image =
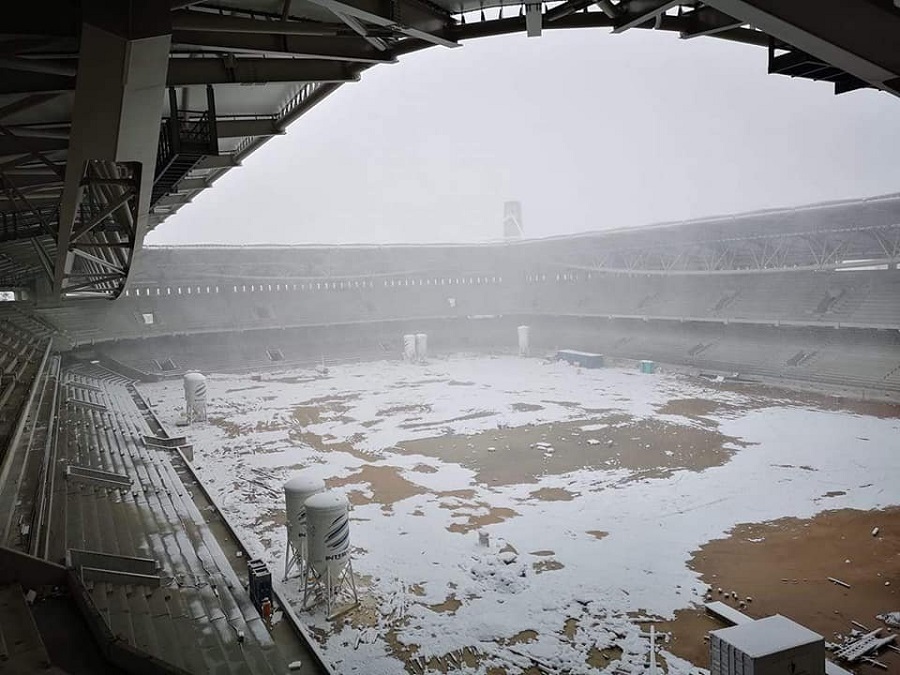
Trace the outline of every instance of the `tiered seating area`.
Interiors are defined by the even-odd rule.
[[[443,286],[427,285],[384,287],[302,290],[273,285],[271,291],[256,287],[234,292],[234,286],[222,287],[215,293],[215,287],[197,286],[190,292],[171,295],[133,295],[122,297],[113,303],[88,301],[77,305],[40,309],[41,315],[56,325],[74,346],[123,339],[132,339],[171,335],[349,323],[361,323],[418,318],[455,317],[513,311],[518,300],[518,288],[499,284],[453,285]]]
[[[874,279],[879,283],[872,283],[861,296],[856,305],[849,314],[848,320],[860,325],[882,325],[900,327],[900,272],[890,274],[878,275]]]
[[[74,364],[64,369],[56,482],[49,559],[59,561],[66,556],[77,565],[74,549],[156,561],[157,574],[143,575],[114,574],[97,576],[82,568],[91,601],[113,636],[148,654],[193,673],[284,673],[287,666],[238,578],[175,471],[166,450],[145,447],[142,436],[150,432],[124,378],[93,364]]]
[[[420,319],[451,318],[490,314],[552,314],[576,316],[595,316],[800,325],[840,325],[877,328],[900,327],[900,303],[894,301],[900,290],[900,270],[810,272],[791,272],[677,275],[570,273],[536,275],[518,272],[495,277],[490,283],[473,283],[466,277],[441,279],[417,278],[397,280],[395,287],[380,279],[370,287],[310,288],[319,284],[197,286],[140,290],[113,302],[90,302],[39,310],[42,316],[55,324],[74,345],[171,335]]]
[[[0,462],[4,456],[15,426],[26,402],[32,384],[39,373],[41,365],[48,350],[53,329],[38,318],[17,308],[14,303],[0,303]]]
[[[300,367],[313,367],[363,359],[393,358],[399,353],[401,336],[406,333],[429,332],[429,347],[435,351],[489,351],[503,348],[521,321],[515,317],[485,319],[441,319],[370,323],[362,326],[344,325],[163,337],[151,340],[123,341],[77,351],[84,357],[110,357],[127,368],[132,368],[153,378],[174,377],[191,370],[206,372],[242,372]],[[276,349],[283,358],[274,362],[268,354]]]
[[[649,359],[661,362],[695,367],[702,370],[817,382],[834,386],[879,390],[896,397],[900,394],[900,336],[894,331],[875,331],[803,327],[797,328],[648,321],[620,320],[542,318],[533,328],[533,342],[543,348],[551,349],[558,344],[624,358]]]
[[[540,313],[710,321],[735,321],[755,323],[779,322],[794,325],[842,325],[873,328],[900,327],[900,302],[896,301],[900,287],[900,272],[891,271],[824,272],[789,272],[717,275],[599,275],[567,282],[537,282],[530,290],[532,311]]]

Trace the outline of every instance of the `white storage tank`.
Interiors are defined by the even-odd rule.
[[[330,570],[333,578],[337,578],[349,560],[350,541],[349,536],[349,501],[343,493],[332,490],[313,495],[305,501],[307,529],[307,540],[308,564],[318,575],[323,576]]]
[[[403,356],[405,361],[412,362],[416,360],[416,336],[413,334],[407,334],[403,336]]]
[[[206,420],[206,405],[207,391],[206,378],[201,374],[197,372],[188,372],[183,377],[183,382],[186,407],[185,405],[186,416],[189,421],[194,420]]]
[[[325,483],[320,479],[304,475],[299,473],[287,481],[284,485],[286,516],[286,523],[289,541],[298,555],[305,561],[307,554],[307,527],[305,501],[310,497],[325,490]]]
[[[416,356],[419,361],[424,361],[427,357],[427,334],[423,333],[419,333],[415,335],[415,348]]]
[[[522,325],[517,327],[519,356],[526,356],[529,354],[530,346],[530,327],[526,325]]]
[[[775,615],[769,617],[714,631],[709,634],[710,675],[791,675],[795,673],[805,673],[811,675],[825,675],[825,656],[824,637],[781,615]]]

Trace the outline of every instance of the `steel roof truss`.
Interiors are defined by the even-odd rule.
[[[688,30],[681,32],[681,37],[687,39],[702,36],[710,36],[725,31],[737,28],[743,25],[742,21],[709,6],[702,6],[683,15],[682,18],[688,21],[691,26]]]
[[[619,4],[619,8],[624,6],[625,11],[622,17],[613,30],[613,33],[620,33],[653,20],[660,16],[670,9],[680,4],[680,0],[631,0]]]
[[[364,22],[388,28],[396,32],[434,44],[452,48],[460,46],[457,42],[442,37],[433,33],[425,31],[410,25],[405,25],[391,18],[373,13],[367,10],[339,0],[307,0],[312,3],[328,9],[337,15],[351,16]],[[447,18],[447,25],[451,21]]]

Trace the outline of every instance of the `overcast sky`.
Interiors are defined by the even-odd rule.
[[[900,100],[868,89],[834,97],[831,85],[767,74],[765,49],[706,38],[682,41],[675,34],[636,30],[613,36],[605,29],[549,31],[536,40],[517,35],[472,41],[457,49],[433,48],[366,71],[359,82],[345,85],[230,172],[147,237],[147,244],[202,243],[306,243],[479,241],[500,238],[504,200],[521,200],[526,237],[538,237],[900,191],[900,162],[895,161],[900,129]]]

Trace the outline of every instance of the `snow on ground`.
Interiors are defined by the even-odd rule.
[[[390,649],[430,658],[477,648],[481,658],[459,666],[459,672],[482,673],[497,665],[518,673],[534,660],[574,673],[595,672],[586,660],[598,649],[619,647],[608,669],[644,671],[648,641],[633,618],[637,615],[671,616],[675,610],[701,601],[706,588],[686,565],[692,551],[741,522],[759,522],[787,516],[808,517],[824,509],[881,507],[900,503],[900,422],[842,411],[827,411],[781,399],[762,404],[751,395],[718,390],[679,376],[641,374],[623,369],[580,370],[565,364],[510,357],[457,356],[419,365],[388,361],[337,366],[324,378],[310,371],[208,377],[210,422],[188,429],[199,475],[248,542],[280,577],[284,551],[282,482],[298,470],[341,483],[353,496],[353,563],[366,607],[375,607],[374,618],[355,617],[330,629],[321,612],[308,614],[310,624],[328,630],[326,653],[340,672],[403,673],[404,665]],[[478,482],[475,468],[429,455],[403,453],[396,445],[416,439],[447,438],[533,424],[583,421],[579,438],[566,440],[606,448],[606,434],[624,418],[661,419],[681,427],[710,426],[742,442],[725,463],[700,470],[685,468],[648,478],[617,466],[542,473],[529,482],[502,484]],[[183,407],[182,383],[175,381],[140,386],[163,421],[173,426]],[[700,416],[659,415],[656,410],[677,399],[702,399],[721,404]],[[671,673],[697,670],[667,652],[661,653]],[[386,487],[363,472],[385,470],[391,484]],[[566,444],[548,438],[547,461]],[[548,500],[535,495],[547,489],[570,497]],[[534,631],[533,640],[509,645],[523,631]],[[503,448],[512,463],[525,448]],[[479,531],[490,533],[490,546],[479,545]],[[286,584],[297,598],[299,580]]]

